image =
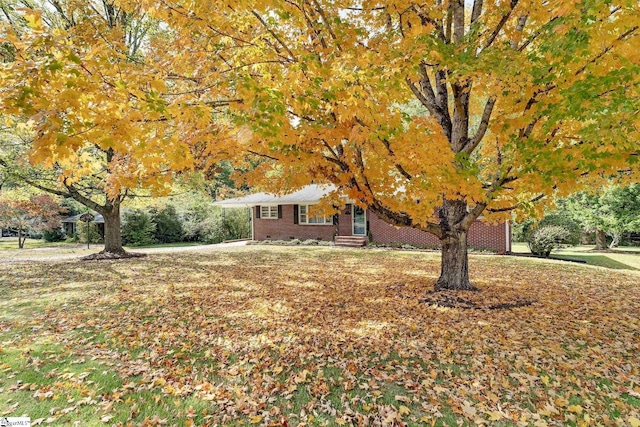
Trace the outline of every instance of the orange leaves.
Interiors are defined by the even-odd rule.
[[[149,52],[142,62],[138,48],[153,37],[147,31],[151,24],[144,16],[132,12],[125,21],[108,19],[96,13],[86,2],[74,2],[72,14],[78,18],[74,25],[61,28],[55,27],[55,18],[42,25],[38,11],[25,11],[31,29],[14,29],[21,32],[20,38],[12,38],[17,53],[12,61],[4,61],[0,74],[5,85],[0,101],[7,112],[30,119],[33,124],[31,160],[50,169],[56,165],[71,185],[85,178],[99,176],[98,180],[89,184],[105,190],[112,198],[128,188],[151,187],[158,192],[166,191],[168,171],[183,171],[193,167],[192,144],[224,127],[211,122],[211,112],[201,107],[201,112],[195,111],[177,95],[168,98],[169,85],[173,92],[187,91],[185,80],[170,83],[167,77],[173,59],[170,55],[161,57]],[[105,153],[111,149],[117,154],[114,163],[105,161]],[[125,39],[138,44],[126,47]],[[204,124],[200,122],[203,116],[208,116]],[[91,160],[85,158],[90,152]],[[172,120],[179,118],[179,124]]]
[[[471,256],[472,280],[482,291],[455,294],[485,308],[470,309],[434,307],[421,301],[439,272],[438,256],[423,252],[274,248],[248,247],[241,250],[150,257],[97,270],[88,264],[32,264],[28,278],[8,274],[13,265],[0,265],[0,284],[8,299],[0,300],[3,313],[13,309],[2,301],[20,301],[35,282],[42,283],[42,298],[72,287],[80,292],[73,303],[0,323],[5,331],[20,328],[31,342],[44,335],[53,342],[63,342],[76,358],[97,359],[123,380],[116,388],[100,389],[94,423],[113,415],[107,423],[128,421],[134,425],[213,424],[296,425],[303,423],[409,425],[456,422],[480,425],[507,423],[527,425],[631,425],[639,418],[635,402],[640,393],[639,350],[637,337],[639,301],[636,296],[640,283],[636,275],[568,264],[481,255]],[[62,367],[48,384],[21,384],[35,401],[49,402],[63,390],[88,388],[87,369],[65,371]],[[530,306],[507,309],[486,308],[526,297],[535,302]],[[46,358],[33,358],[28,363],[47,373]],[[169,415],[148,416],[148,407],[169,411]],[[125,417],[116,411],[120,404],[128,407]],[[57,414],[79,402],[59,406]],[[10,343],[0,357],[14,350]]]

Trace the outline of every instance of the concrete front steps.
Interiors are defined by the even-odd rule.
[[[367,236],[336,236],[334,240],[335,246],[346,247],[362,247],[366,245],[368,240]]]

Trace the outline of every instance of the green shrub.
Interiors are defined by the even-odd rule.
[[[137,246],[144,246],[151,245],[155,243],[154,235],[156,230],[156,225],[152,220],[151,216],[146,212],[140,209],[136,209],[125,212],[123,216],[123,220],[121,230],[122,238],[124,245]]]
[[[513,232],[513,242],[527,242],[528,239],[528,235],[531,231],[532,227],[535,223],[533,219],[528,219],[523,222],[514,224],[512,234]]]
[[[570,246],[580,244],[582,236],[582,230],[579,224],[563,212],[557,211],[545,216],[541,221],[535,222],[534,220],[528,219],[521,223],[514,226],[513,231],[513,240],[517,242],[529,242],[532,234],[537,229],[548,226],[558,226],[563,228],[567,231],[566,240],[561,244]]]
[[[546,216],[538,223],[538,227],[553,226],[558,226],[563,228],[567,231],[565,240],[562,244],[571,246],[580,244],[582,234],[582,229],[578,223],[565,214],[555,211],[558,213],[551,214]]]
[[[222,220],[222,227],[224,235],[224,240],[233,240],[251,237],[251,228],[250,213],[245,209],[242,208],[238,209],[225,209]]]
[[[89,223],[89,231],[90,243],[103,243],[103,238],[98,228],[97,224],[93,223]],[[79,221],[77,224],[77,238],[79,243],[87,243],[87,223]]]
[[[56,228],[51,230],[46,230],[42,233],[43,235],[43,239],[48,242],[59,242],[65,240],[65,235],[64,231],[60,228]]]
[[[207,243],[219,243],[226,240],[223,225],[223,220],[221,212],[214,211],[199,223],[200,237],[201,241]]]
[[[249,215],[246,209],[222,209],[218,207],[210,205],[193,205],[182,214],[183,220],[184,232],[185,238],[189,241],[198,241],[208,243],[219,243],[226,240],[232,240],[246,238],[251,236],[251,227]]]
[[[533,254],[540,256],[548,257],[553,249],[560,248],[569,245],[566,243],[572,239],[571,230],[557,225],[548,225],[544,226],[538,227],[531,232],[528,237],[528,244],[530,249]]]
[[[514,241],[526,241],[532,253],[536,255],[548,257],[552,250],[563,247],[576,245],[581,242],[582,232],[580,225],[564,213],[559,210],[554,213],[547,215],[537,223],[532,220],[527,220],[519,224],[514,227]]]
[[[160,243],[173,243],[182,241],[184,237],[184,232],[181,220],[174,206],[173,205],[169,205],[158,211],[154,209],[151,213],[153,222],[155,223],[154,239]]]

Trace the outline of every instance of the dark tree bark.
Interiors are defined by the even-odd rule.
[[[117,255],[125,255],[126,253],[122,246],[121,230],[120,205],[118,204],[108,206],[100,212],[103,216],[105,222],[104,239],[105,246],[102,252]]]
[[[87,261],[94,260],[107,260],[127,258],[144,257],[146,254],[125,251],[122,246],[120,208],[122,198],[120,197],[113,201],[109,201],[103,206],[96,206],[95,210],[103,216],[105,222],[104,239],[105,247],[101,252],[83,257],[82,259]]]
[[[450,233],[441,241],[442,247],[441,273],[439,278],[435,285],[435,290],[471,290],[476,289],[470,284],[468,269],[467,234],[467,230],[459,230]]]
[[[603,230],[596,230],[596,245],[595,249],[598,250],[604,250],[608,249],[607,243],[606,234]]]
[[[467,204],[462,201],[451,201],[445,199],[439,213],[440,219],[440,226],[442,233],[440,238],[442,247],[441,254],[441,271],[440,276],[435,285],[435,290],[470,290],[475,289],[471,284],[469,279],[468,266],[467,238],[469,226],[471,222],[468,219]]]

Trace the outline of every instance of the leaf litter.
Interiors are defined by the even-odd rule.
[[[0,316],[0,335],[7,350],[22,348],[42,337],[65,349],[63,355],[50,354],[63,363],[59,369],[46,372],[47,357],[23,354],[23,366],[41,370],[42,380],[19,384],[12,378],[2,397],[21,389],[30,392],[34,400],[50,401],[63,392],[74,390],[80,396],[65,406],[55,407],[43,423],[72,418],[87,406],[95,410],[81,413],[88,420],[109,425],[480,425],[632,425],[640,416],[640,277],[629,273],[500,257],[472,256],[470,272],[479,292],[443,295],[455,302],[469,301],[478,308],[519,301],[532,302],[518,307],[489,310],[425,303],[439,270],[437,257],[425,253],[248,247],[244,250],[206,254],[157,255],[123,262],[77,263],[30,263],[24,275],[10,275],[11,265],[1,265],[2,311],[7,312],[21,301],[45,306],[24,316]],[[89,383],[99,372],[69,373],[69,365],[94,361],[119,379],[110,387]],[[0,403],[0,412],[20,413],[20,408]]]

